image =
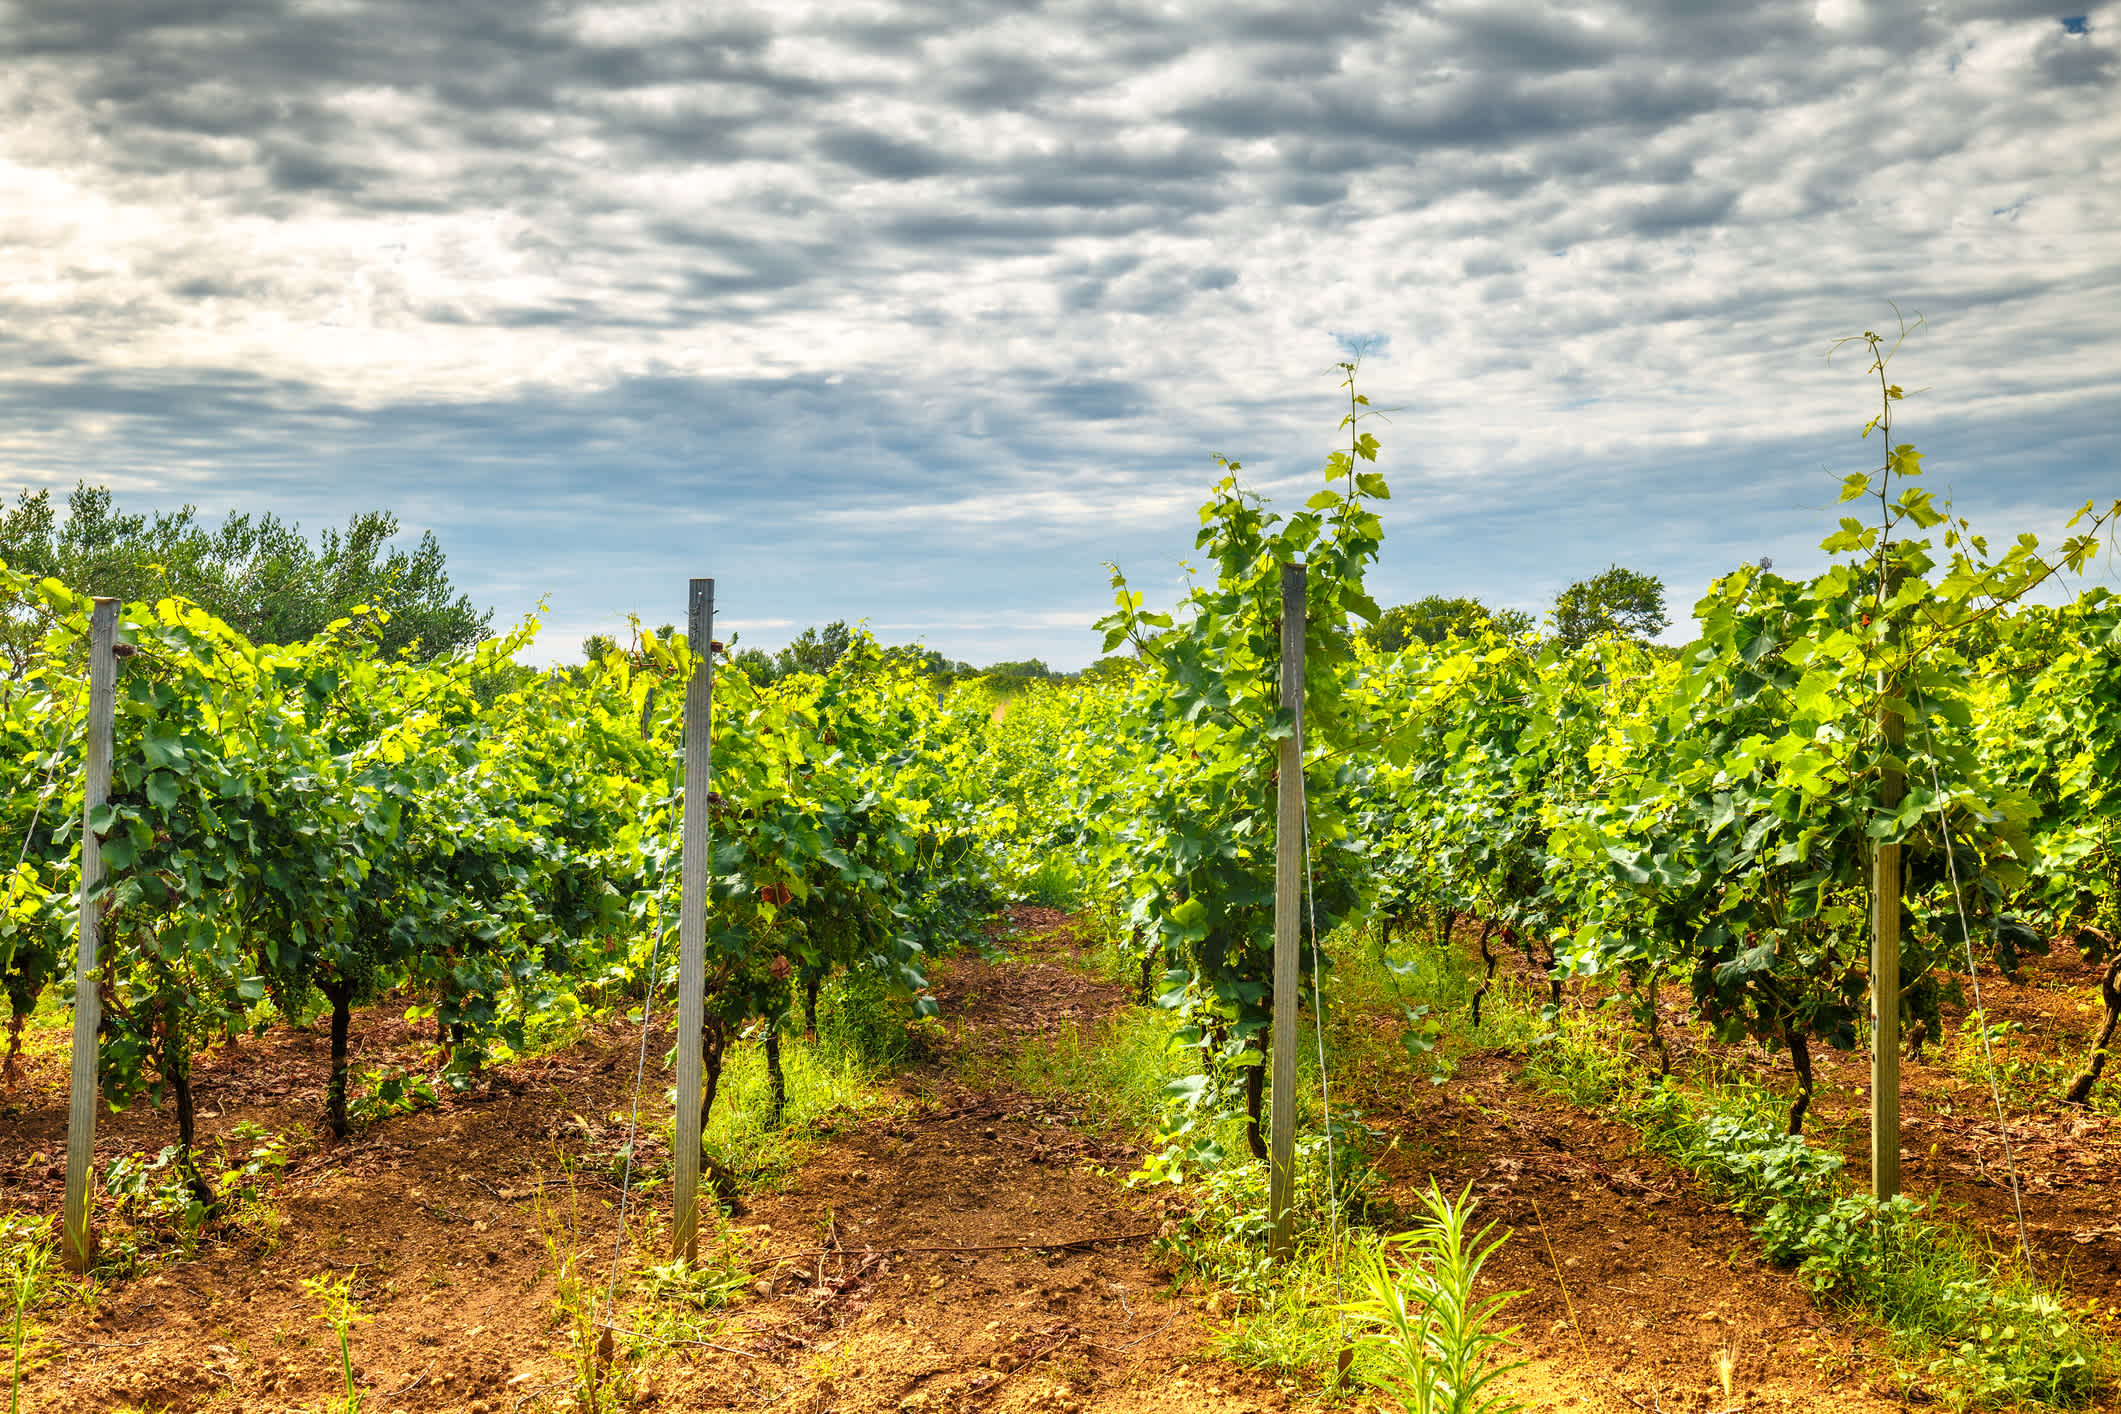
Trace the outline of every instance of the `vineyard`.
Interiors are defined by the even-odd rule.
[[[1155,609],[1116,566],[1105,644],[1126,670],[1020,690],[929,674],[860,636],[827,672],[754,677],[697,635],[643,631],[576,668],[520,668],[536,623],[441,660],[379,649],[383,614],[358,611],[303,643],[257,644],[185,601],[119,604],[6,570],[4,614],[36,643],[0,699],[9,875],[0,956],[10,1010],[0,1149],[14,1409],[1249,1409],[1319,1401],[1416,1410],[2111,1406],[2121,1374],[2121,1227],[2111,1209],[2121,1090],[2103,1070],[2121,1006],[2121,599],[2076,586],[2121,508],[2086,505],[2061,544],[1988,539],[1925,489],[1921,454],[1896,437],[1891,341],[1866,336],[1877,466],[1849,476],[1814,576],[1741,565],[1709,587],[1678,650],[1608,634],[1574,648],[1490,624],[1385,652],[1365,637],[1389,491],[1351,366],[1339,446],[1301,509],[1277,513],[1225,462],[1200,515],[1199,571],[1175,607]],[[83,1212],[65,1210],[68,1066],[88,1056],[97,1098]],[[698,900],[698,1050],[678,1020],[685,898]],[[687,692],[711,684],[711,780],[688,791]],[[99,671],[113,704],[107,762],[90,727]],[[1294,1161],[1270,1176],[1276,1117],[1294,1132]],[[686,894],[687,808],[705,844]],[[697,1061],[699,1146],[682,1087]],[[699,1210],[672,1211],[698,1169]]]

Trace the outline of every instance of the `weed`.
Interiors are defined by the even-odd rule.
[[[1647,1146],[1693,1172],[1711,1195],[1751,1221],[1767,1257],[1797,1270],[1821,1301],[1870,1313],[1891,1331],[1895,1353],[1927,1375],[1931,1395],[1961,1409],[2035,1401],[2059,1407],[2084,1407],[2112,1380],[2121,1356],[2083,1317],[2028,1274],[1995,1262],[1966,1235],[1903,1196],[1882,1204],[1849,1189],[1840,1156],[1781,1131],[1775,1097],[1742,1082],[1699,1094],[1672,1080],[1655,1083],[1627,1062],[1593,1017],[1576,1027],[1561,1026],[1526,1060],[1526,1078],[1588,1106],[1615,1113],[1642,1132]]]
[[[642,1292],[651,1302],[700,1310],[719,1309],[750,1284],[748,1269],[739,1261],[717,1260],[729,1256],[730,1242],[719,1240],[712,1243],[697,1265],[678,1257],[664,1264],[648,1264],[641,1273]],[[719,1222],[718,1238],[727,1239],[729,1229]]]
[[[1209,1314],[1233,1317],[1218,1343],[1224,1355],[1241,1364],[1277,1373],[1339,1380],[1347,1352],[1339,1268],[1378,1246],[1371,1207],[1378,1185],[1375,1169],[1364,1156],[1371,1134],[1352,1123],[1335,1123],[1334,1196],[1329,1197],[1325,1137],[1314,1130],[1298,1138],[1294,1158],[1294,1248],[1283,1261],[1269,1257],[1268,1170],[1243,1153],[1241,1115],[1226,1115],[1188,1147],[1169,1143],[1130,1180],[1138,1185],[1171,1185],[1178,1191],[1164,1204],[1168,1217],[1151,1249],[1179,1286],[1193,1281],[1210,1290]],[[1375,1382],[1360,1369],[1358,1379]]]
[[[349,1272],[336,1278],[324,1273],[303,1279],[303,1288],[318,1302],[320,1309],[319,1319],[333,1329],[341,1356],[344,1393],[341,1414],[358,1414],[362,1396],[356,1388],[350,1354],[350,1331],[356,1325],[372,1319],[360,1311],[352,1289],[357,1272]]]
[[[100,1235],[96,1259],[98,1266],[123,1272],[135,1271],[142,1261],[170,1249],[187,1258],[194,1254],[207,1213],[176,1164],[177,1146],[169,1144],[151,1160],[139,1152],[119,1157],[110,1164],[104,1176],[104,1190],[114,1200]]]
[[[896,1064],[906,1055],[909,1044],[907,1031],[910,1019],[904,1003],[892,996],[884,981],[870,970],[835,975],[820,988],[816,1039],[826,1050],[851,1057],[863,1067],[878,1069]]]
[[[581,1243],[579,1196],[563,1158],[567,1197],[564,1210],[555,1208],[540,1192],[534,1211],[555,1279],[555,1304],[568,1332],[575,1404],[580,1414],[598,1414],[605,1405],[607,1377],[613,1363],[614,1340],[610,1329],[600,1329],[594,1276],[590,1272],[590,1255]]]
[[[1071,861],[1059,856],[1048,856],[1020,885],[1020,896],[1025,902],[1057,909],[1071,909],[1080,898],[1081,882],[1079,872]]]
[[[772,1183],[800,1165],[813,1149],[818,1137],[833,1132],[844,1116],[865,1110],[877,1102],[874,1081],[878,1068],[855,1048],[833,1042],[826,1015],[820,1015],[820,1039],[813,1042],[796,1035],[784,1036],[780,1045],[786,1085],[786,1101],[776,1114],[763,1048],[754,1045],[732,1046],[728,1051],[705,1141],[709,1154],[722,1169],[746,1186]]]
[[[424,1075],[398,1070],[362,1070],[356,1077],[358,1090],[348,1107],[348,1116],[353,1123],[364,1126],[381,1120],[435,1106],[439,1100],[433,1082]]]
[[[1173,1049],[1178,1023],[1177,1013],[1129,1007],[1103,1019],[1089,1033],[1070,1026],[1025,1039],[1007,1062],[1010,1082],[1032,1094],[1095,1097],[1103,1121],[1132,1134],[1146,1134],[1154,1128],[1168,1109],[1170,1085],[1189,1069],[1190,1048]]]
[[[157,1258],[173,1255],[187,1260],[196,1254],[211,1217],[177,1162],[177,1147],[171,1144],[150,1159],[138,1151],[113,1161],[104,1175],[104,1189],[113,1200],[99,1235],[96,1264],[101,1271],[129,1274]],[[214,1141],[217,1147],[210,1163],[204,1154],[197,1155],[203,1171],[214,1174],[211,1185],[220,1212],[216,1231],[242,1230],[273,1244],[285,1218],[269,1201],[265,1187],[289,1162],[283,1137],[245,1120]]]
[[[4,1281],[12,1298],[10,1414],[18,1414],[27,1314],[36,1301],[51,1257],[51,1220],[19,1220],[10,1218],[0,1222],[0,1281]]]
[[[1959,1043],[1952,1048],[1950,1065],[1957,1077],[1986,1090],[1990,1080],[1989,1059],[1994,1059],[1997,1080],[2005,1094],[2043,1097],[2062,1094],[2075,1074],[2074,1062],[2042,1051],[2021,1022],[2010,1020],[1984,1021],[1984,1014],[1970,1010],[1961,1024]]]
[[[718,1208],[708,1208],[695,1261],[644,1262],[631,1286],[639,1298],[628,1313],[631,1330],[620,1333],[629,1338],[635,1357],[666,1351],[671,1343],[710,1339],[717,1328],[718,1314],[750,1287],[752,1277],[741,1236]],[[643,1254],[661,1249],[660,1216],[650,1211],[634,1241],[634,1251]]]
[[[1522,1054],[1522,1078],[1581,1107],[1614,1115],[1639,1130],[1647,1147],[1693,1172],[1708,1194],[1749,1220],[1767,1258],[1796,1269],[1822,1302],[1869,1313],[1886,1325],[1910,1383],[1922,1382],[1927,1396],[1961,1408],[2031,1402],[2082,1408],[2111,1384],[2121,1353],[2059,1294],[1981,1249],[1968,1234],[1903,1198],[1884,1206],[1851,1191],[1838,1153],[1783,1132],[1784,1098],[1739,1073],[1708,1072],[1701,1081],[1657,1080],[1636,1057],[1626,1019],[1591,1004],[1545,1008],[1545,998],[1520,986],[1498,985],[1484,1016],[1481,1040]],[[1421,1004],[1444,1009],[1463,988],[1462,961],[1417,942],[1412,961],[1372,958],[1350,948],[1342,970],[1373,1014]],[[2005,1026],[1990,1033],[2006,1070],[2021,1085],[2049,1086],[2061,1064],[2012,1050],[2019,1038]],[[1373,1043],[1362,1054],[1366,1062],[1390,1057]],[[1444,1047],[1468,1043],[1446,1032]]]
[[[1415,1229],[1387,1239],[1383,1246],[1353,1252],[1348,1267],[1362,1294],[1341,1307],[1364,1328],[1364,1341],[1381,1359],[1373,1380],[1389,1392],[1408,1414],[1515,1414],[1524,1406],[1487,1392],[1494,1380],[1525,1362],[1497,1363],[1498,1348],[1507,1344],[1519,1328],[1494,1329],[1500,1310],[1522,1292],[1504,1292],[1482,1299],[1474,1294],[1475,1279],[1506,1238],[1489,1239],[1493,1224],[1467,1237],[1475,1204],[1469,1186],[1454,1202],[1432,1181],[1423,1198],[1429,1217]],[[1412,1259],[1397,1267],[1387,1254],[1393,1248]]]
[[[1692,1170],[1717,1197],[1755,1222],[1755,1233],[1770,1260],[1794,1266],[1819,1297],[1834,1304],[1869,1311],[1893,1331],[1900,1355],[1922,1363],[1943,1398],[1961,1407],[2032,1400],[2064,1407],[2082,1406],[2110,1378],[2116,1359],[2108,1344],[2056,1296],[2027,1275],[1988,1260],[1961,1231],[1939,1222],[1903,1195],[1883,1204],[1847,1189],[1840,1158],[1774,1129],[1758,1117],[1711,1110],[1700,1113],[1676,1087],[1655,1088],[1631,1106],[1629,1117],[1643,1127],[1651,1145]]]

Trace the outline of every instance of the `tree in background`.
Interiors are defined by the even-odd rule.
[[[1649,639],[1669,625],[1662,579],[1614,565],[1592,578],[1569,585],[1557,598],[1551,617],[1557,639],[1566,647],[1575,648],[1601,635],[1614,634],[1637,639]]]
[[[882,648],[882,659],[888,663],[906,663],[923,673],[933,676],[969,675],[975,671],[970,664],[951,659],[937,650],[920,645],[910,644]]]
[[[755,647],[742,647],[732,638],[727,662],[755,683],[769,683],[798,673],[829,674],[856,642],[869,636],[866,629],[837,619],[822,627],[810,626],[778,653]],[[1058,671],[1039,659],[1007,661],[981,667],[949,657],[937,649],[918,644],[876,645],[878,661],[891,665],[903,665],[927,676],[940,678],[987,677],[1021,682],[1073,680],[1076,675]],[[583,639],[581,652],[586,663],[594,663],[614,652],[626,652],[637,664],[646,661],[637,649],[625,651],[612,636],[598,634]],[[1091,671],[1109,676],[1121,660],[1107,660]],[[677,630],[667,625],[655,630],[658,639],[669,639]]]
[[[772,682],[796,673],[828,674],[866,631],[837,619],[821,628],[812,625],[776,654],[756,647],[734,648],[729,661],[755,683]],[[1056,676],[1040,661],[1003,664],[984,670],[920,644],[879,645],[880,662],[905,665],[933,677],[959,677],[980,673],[1035,677]],[[585,657],[588,653],[593,639],[584,642]]]
[[[822,675],[830,671],[854,642],[854,632],[844,620],[835,620],[821,629],[814,627],[807,628],[776,656],[776,671],[779,677],[798,672],[807,672]]]
[[[753,647],[735,649],[728,658],[728,662],[756,684],[774,681],[777,675],[774,656],[761,649]]]
[[[1465,636],[1489,625],[1502,634],[1514,637],[1530,631],[1535,625],[1532,615],[1513,608],[1491,609],[1474,597],[1431,594],[1413,603],[1396,606],[1383,612],[1378,622],[1363,629],[1359,636],[1371,647],[1387,652],[1400,650],[1417,641],[1434,645],[1451,636]]]
[[[488,637],[491,616],[453,592],[439,544],[430,531],[410,550],[391,545],[401,526],[388,510],[352,516],[343,532],[326,528],[312,545],[298,527],[271,514],[231,513],[217,528],[206,525],[193,507],[141,515],[122,514],[108,488],[80,483],[69,497],[62,522],[48,491],[22,492],[13,506],[0,510],[0,562],[40,578],[50,577],[78,591],[147,604],[169,596],[189,600],[259,644],[305,642],[357,605],[370,605],[389,614],[374,630],[385,654],[411,650],[423,657],[444,656]],[[42,626],[24,617],[0,618],[0,650],[18,668]]]

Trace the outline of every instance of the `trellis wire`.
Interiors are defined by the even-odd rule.
[[[44,782],[40,789],[32,816],[24,835],[16,867],[17,873],[26,858],[26,852],[40,818],[43,805],[48,801],[52,793],[52,783],[61,754],[61,749],[56,747],[51,750]]]
[[[612,1268],[603,1304],[608,1314],[614,1298],[626,1234],[626,1220],[630,1195],[630,1176],[635,1152],[653,1000],[657,987],[661,939],[665,930],[662,925],[662,904],[667,895],[667,881],[657,897],[658,926],[651,944],[651,955],[644,985],[640,1042],[630,1120],[620,1187],[621,1194]]]
[[[607,1312],[613,1299],[621,1262],[630,1194],[630,1177],[636,1144],[653,997],[655,993],[661,941],[663,929],[659,926],[651,946],[651,958],[644,987],[641,1032],[632,1107],[620,1187],[621,1197],[618,1213],[618,1228],[614,1243],[614,1257],[604,1302]]]
[[[1342,1283],[1342,1250],[1338,1222],[1337,1175],[1324,1035],[1325,1002],[1322,984],[1321,954],[1322,948],[1317,925],[1308,794],[1299,775],[1299,789],[1302,793],[1304,834],[1305,891],[1313,953],[1314,1025],[1318,1057],[1322,1108],[1324,1115],[1326,1142],[1325,1146],[1328,1184],[1327,1205],[1336,1301],[1338,1328],[1344,1343],[1346,1326],[1345,1295]]]
[[[2029,1271],[2035,1271],[2008,1123],[2005,1117],[1969,926],[1959,884],[1946,803],[1939,807],[1939,825],[1964,944],[1990,1089],[2006,1158],[2021,1251]],[[1921,717],[1934,793],[1941,800],[1943,795],[1926,703]]]

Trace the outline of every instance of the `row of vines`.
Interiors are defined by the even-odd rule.
[[[1131,685],[1077,689],[1041,720],[1068,772],[1043,783],[1044,847],[1070,853],[1120,945],[1139,962],[1144,993],[1185,1011],[1205,1082],[1189,1093],[1203,1113],[1242,1103],[1257,1155],[1270,1016],[1275,744],[1291,727],[1277,700],[1278,565],[1308,563],[1306,774],[1310,838],[1304,977],[1332,962],[1308,951],[1341,924],[1472,920],[1492,979],[1499,947],[1521,947],[1560,1005],[1567,982],[1598,978],[1634,1010],[1653,1055],[1669,1060],[1658,1020],[1661,983],[1686,987],[1696,1016],[1723,1042],[1749,1038],[1791,1060],[1790,1132],[1802,1132],[1817,1044],[1847,1049],[1866,1039],[1873,847],[1902,845],[1905,922],[1899,1011],[1911,1046],[1933,1038],[1977,959],[2014,974],[2022,957],[2067,936],[2106,964],[2107,1019],[2073,1092],[2080,1103],[2096,1081],[2121,1008],[2116,879],[2121,748],[2121,603],[2103,589],[2056,594],[2091,558],[2118,510],[2085,507],[2050,553],[2028,535],[1994,547],[1922,488],[1920,453],[1890,437],[1902,390],[1885,376],[1893,345],[1865,336],[1881,412],[1863,432],[1887,443],[1880,465],[1842,483],[1850,514],[1825,541],[1827,568],[1797,580],[1748,564],[1717,580],[1694,608],[1701,636],[1678,651],[1612,636],[1575,650],[1484,630],[1377,654],[1359,632],[1378,612],[1364,585],[1383,538],[1375,504],[1389,497],[1350,366],[1344,448],[1328,458],[1321,491],[1285,519],[1243,488],[1233,462],[1203,511],[1197,547],[1209,561],[1174,614],[1150,612],[1118,571],[1106,648],[1131,646],[1142,669]],[[1180,1119],[1173,1139],[1206,1132]]]
[[[552,1019],[670,989],[675,973],[684,681],[699,665],[685,639],[648,635],[584,668],[539,674],[512,664],[532,626],[457,657],[425,663],[375,652],[372,616],[355,615],[304,644],[255,645],[188,603],[124,606],[119,623],[114,768],[108,800],[90,822],[103,851],[100,1089],[113,1108],[143,1100],[175,1110],[180,1168],[202,1204],[214,1197],[193,1164],[192,1059],[201,1048],[329,1007],[333,1063],[325,1125],[346,1132],[351,1009],[390,994],[434,1026],[446,1081],[464,1086]],[[716,681],[705,1109],[734,1038],[758,1037],[780,1086],[777,1039],[799,1007],[813,1025],[819,984],[835,971],[863,971],[916,1007],[925,1005],[922,955],[960,936],[988,910],[992,861],[980,782],[991,718],[979,703],[954,704],[864,643],[830,672],[760,686],[727,669]],[[0,814],[10,870],[0,928],[0,973],[10,1005],[12,1082],[25,1019],[48,990],[70,995],[80,876],[88,600],[57,583],[8,574],[0,582],[8,612],[46,624],[38,657],[1,691],[0,729],[13,770]]]

